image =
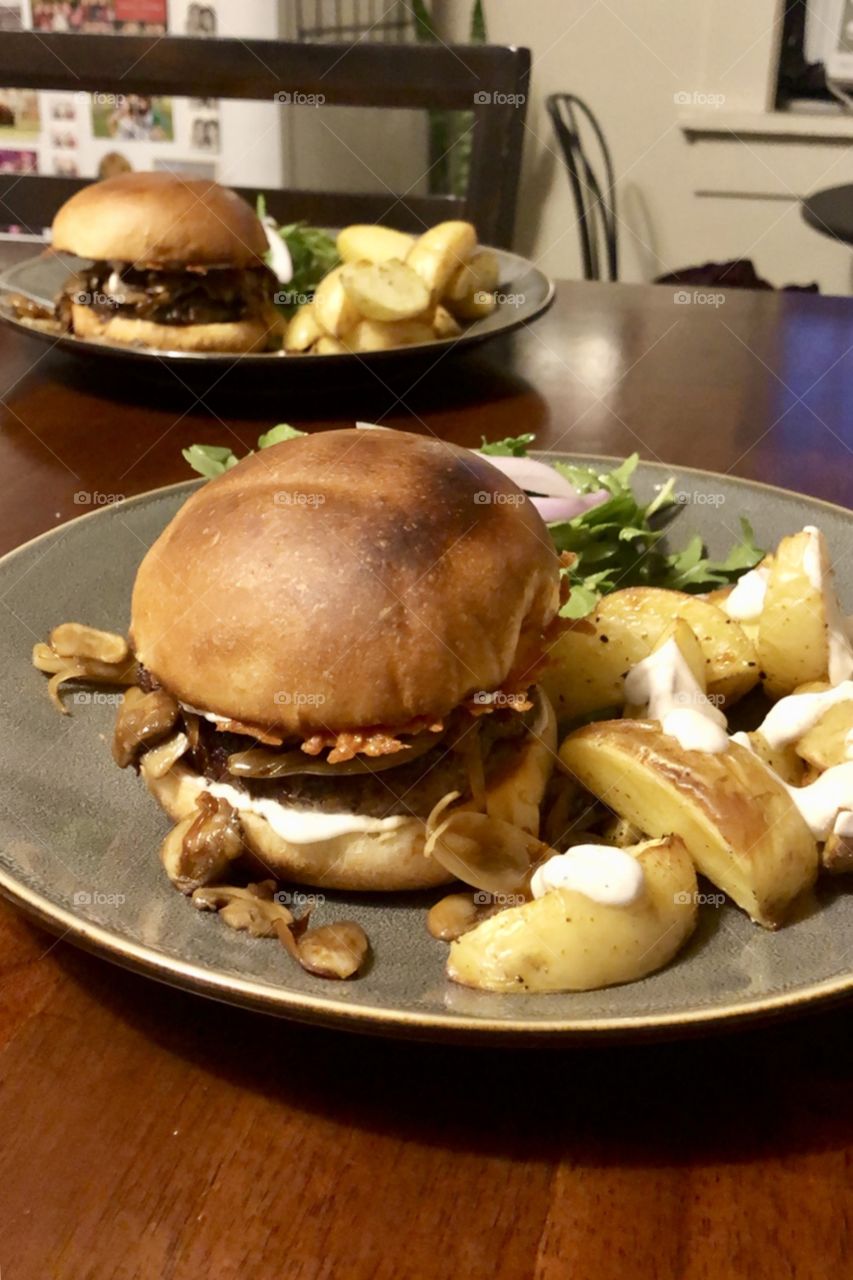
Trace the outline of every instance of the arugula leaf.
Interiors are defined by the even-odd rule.
[[[529,433],[516,437],[508,437],[503,440],[490,443],[483,437],[478,452],[488,455],[497,456],[512,456],[521,457],[526,456],[528,448],[535,440],[535,435]]]
[[[571,520],[552,523],[548,528],[559,552],[572,552],[574,562],[563,571],[571,586],[571,597],[560,613],[565,617],[580,618],[592,610],[601,596],[619,588],[638,585],[663,587],[696,593],[730,583],[764,558],[748,520],[741,519],[742,536],[723,561],[707,558],[701,537],[693,535],[682,548],[669,553],[659,545],[667,534],[666,526],[685,509],[674,496],[675,479],[670,477],[648,504],[641,504],[630,486],[640,458],[636,452],[608,472],[592,466],[556,462],[554,466],[582,495],[605,489],[610,496],[598,505]],[[480,450],[524,456],[530,435]]]
[[[285,423],[279,424],[260,436],[257,443],[259,450],[275,444],[305,435],[306,433],[295,428]]]
[[[235,465],[238,460],[230,448],[210,445],[195,444],[182,450],[182,455],[191,468],[206,478],[212,478],[223,473]]]
[[[182,451],[182,455],[192,469],[207,479],[214,478],[235,466],[240,460],[229,447],[222,446],[195,444]],[[307,434],[287,424],[279,424],[258,438],[257,447],[261,449]]]
[[[288,301],[275,304],[283,314],[290,315],[304,302],[312,297],[321,280],[341,262],[335,240],[325,231],[301,221],[285,225],[275,225],[274,229],[287,245],[293,267],[292,279],[281,287],[281,292],[290,296]],[[256,211],[259,218],[267,219],[267,208],[264,194],[258,194],[256,202]]]

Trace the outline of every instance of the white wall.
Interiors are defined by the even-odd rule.
[[[551,275],[571,279],[582,274],[568,182],[558,159],[543,101],[548,92],[571,91],[586,99],[600,118],[614,155],[621,209],[622,279],[636,282],[685,265],[737,256],[752,257],[760,273],[777,284],[818,280],[825,292],[850,293],[852,251],[803,225],[797,198],[813,189],[853,181],[850,138],[818,143],[724,138],[688,142],[678,123],[684,109],[675,96],[716,92],[726,98],[725,109],[765,109],[775,0],[539,0],[485,0],[491,41],[527,45],[533,52],[533,92],[528,114],[527,148],[521,190],[518,247],[536,258]],[[464,36],[471,0],[437,0],[448,35]]]

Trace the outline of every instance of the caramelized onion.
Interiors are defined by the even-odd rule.
[[[203,791],[198,795],[196,811],[182,820],[169,834],[161,847],[161,860],[172,883],[184,893],[191,893],[198,888],[220,878],[233,860],[241,854],[244,847],[242,829],[237,811],[226,801]]]
[[[308,930],[298,941],[296,948],[298,961],[306,971],[321,977],[343,979],[355,976],[364,964],[369,953],[369,941],[363,929],[356,922],[342,921]]]
[[[228,770],[233,776],[272,779],[298,774],[323,775],[334,777],[381,772],[419,758],[438,744],[435,735],[425,734],[411,740],[411,745],[396,753],[375,758],[357,757],[336,764],[306,755],[301,749],[285,752],[277,752],[259,748],[232,754],[228,759]]]
[[[148,751],[145,756],[145,775],[155,778],[161,778],[169,772],[177,761],[189,748],[190,743],[186,733],[177,733],[158,746]]]
[[[55,707],[64,715],[71,714],[62,702],[59,693],[61,685],[67,680],[80,678],[84,673],[84,668],[82,664],[67,663],[55,673],[48,682],[48,694]]]
[[[526,891],[531,868],[541,858],[553,854],[553,850],[520,828],[485,814],[457,809],[436,826],[433,818],[441,806],[437,806],[428,820],[428,835],[424,851],[458,879],[479,889],[498,894]],[[446,807],[446,799],[440,803]]]
[[[145,694],[135,685],[125,692],[115,726],[113,742],[113,756],[119,767],[126,767],[133,762],[140,748],[145,744],[163,737],[173,728],[179,713],[178,702],[170,695],[160,688]]]
[[[447,895],[434,904],[427,916],[427,928],[431,936],[441,941],[451,942],[477,926],[480,922],[503,908],[492,900],[478,904],[470,894],[462,893]]]
[[[62,657],[77,659],[91,659],[110,665],[114,665],[124,662],[129,656],[129,647],[125,638],[117,633],[103,631],[78,623],[71,622],[62,624],[54,628],[49,637],[50,647]]]
[[[287,931],[293,920],[292,914],[287,907],[275,898],[275,881],[269,880],[245,887],[229,886],[199,887],[192,894],[192,902],[199,910],[215,910],[219,912],[220,918],[232,928],[245,931],[254,937],[278,937],[279,927]]]

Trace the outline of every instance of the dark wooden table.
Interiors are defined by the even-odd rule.
[[[532,1053],[381,1042],[304,1028],[223,1007],[147,982],[60,943],[0,905],[0,1269],[4,1280],[169,1280],[508,1278],[552,1280],[839,1278],[850,1274],[853,1020],[845,1008],[706,1041]],[[247,446],[276,420],[319,429],[370,418],[466,443],[532,430],[540,446],[648,457],[724,470],[849,503],[853,441],[853,302],[732,292],[719,305],[661,288],[562,285],[554,311],[534,328],[464,360],[444,359],[430,375],[297,392],[230,374],[198,399],[167,373],[158,381],[75,361],[4,330],[0,335],[0,543],[4,550],[88,508],[76,495],[131,494],[187,476],[180,448],[196,440]]]

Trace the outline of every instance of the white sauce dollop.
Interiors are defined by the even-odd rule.
[[[752,621],[758,619],[763,610],[770,577],[770,569],[764,566],[760,566],[743,575],[737,582],[729,595],[722,604],[723,611],[731,618],[740,621]]]
[[[771,747],[780,748],[796,741],[817,724],[826,712],[837,704],[853,700],[853,680],[847,680],[824,692],[793,694],[783,698],[774,705],[759,727],[759,731]]]
[[[281,284],[290,283],[293,277],[293,263],[288,247],[277,231],[271,219],[266,218],[262,220],[270,252],[269,266]]]
[[[839,819],[853,809],[853,760],[828,768],[818,779],[806,786],[793,786],[785,782],[764,760],[760,762],[787,792],[815,838],[823,842],[833,830],[837,830]],[[746,733],[733,734],[731,740],[753,751],[752,745]]]
[[[827,624],[828,664],[829,681],[833,686],[853,678],[853,646],[848,629],[848,621],[843,614],[831,580],[827,583],[823,567],[822,545],[823,539],[819,530],[813,526],[805,526],[803,532],[810,534],[803,560],[803,566],[812,586],[823,593]]]
[[[549,890],[562,889],[574,890],[596,902],[606,905],[628,906],[637,901],[643,892],[645,880],[642,867],[636,859],[621,849],[602,845],[587,844],[576,846],[564,853],[555,855],[537,868],[530,881],[534,899],[542,898]]]
[[[843,838],[853,838],[853,812],[849,811],[843,811],[838,814],[833,830],[833,833]]]
[[[295,844],[309,844],[333,839],[339,836],[358,833],[377,833],[394,830],[412,819],[402,814],[381,819],[348,813],[331,813],[314,810],[302,810],[284,805],[271,799],[253,797],[227,783],[209,782],[197,787],[227,801],[238,811],[253,813],[265,818],[273,829],[282,839]]]
[[[648,718],[660,721],[663,732],[676,738],[683,749],[717,753],[727,750],[729,742],[726,717],[707,697],[698,684],[674,637],[637,665],[625,678],[625,692],[628,703],[648,707]]]

